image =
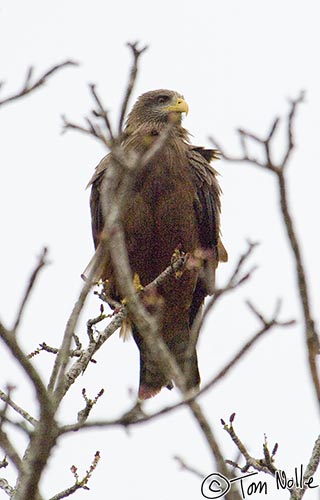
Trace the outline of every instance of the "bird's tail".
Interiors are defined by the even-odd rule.
[[[166,370],[146,347],[142,338],[137,330],[133,327],[133,335],[140,351],[140,368],[139,399],[148,399],[154,396],[164,387],[172,390],[173,386],[171,379]],[[195,347],[190,345],[189,340],[181,338],[181,335],[175,335],[171,339],[166,341],[167,346],[175,358],[184,376],[187,390],[198,387],[200,383],[200,378],[196,351]]]

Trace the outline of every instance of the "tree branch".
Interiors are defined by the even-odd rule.
[[[0,478],[0,489],[4,491],[9,497],[12,497],[14,492],[14,488],[10,485],[9,485],[8,481],[4,478]]]
[[[87,135],[89,135],[97,139],[102,142],[104,146],[113,151],[114,156],[116,156],[115,147],[121,143],[123,131],[122,130],[126,113],[127,113],[128,105],[136,80],[138,69],[138,65],[141,55],[147,50],[147,46],[138,50],[138,43],[127,43],[131,51],[133,59],[132,65],[121,108],[117,134],[117,138],[114,134],[109,118],[108,113],[96,91],[96,87],[93,83],[89,87],[94,100],[98,108],[91,111],[92,114],[95,118],[102,119],[104,126],[106,132],[102,131],[97,123],[93,123],[90,118],[86,118],[87,127],[71,122],[64,116],[62,117],[63,121],[63,131],[70,129],[76,130]]]
[[[82,427],[87,428],[102,427],[108,427],[114,425],[121,425],[125,426],[139,424],[155,419],[183,406],[195,400],[206,392],[222,379],[264,334],[268,332],[274,327],[278,326],[283,327],[291,326],[294,322],[293,320],[281,321],[277,318],[280,313],[279,302],[275,306],[275,311],[271,319],[266,319],[250,302],[248,305],[251,310],[257,317],[263,326],[247,341],[221,370],[195,394],[185,394],[182,400],[175,404],[167,406],[152,414],[147,414],[141,410],[141,405],[134,405],[132,409],[118,419],[106,421],[97,421],[87,422],[82,426],[78,423],[65,426],[61,429],[61,434],[76,430]]]
[[[77,490],[82,489],[89,490],[87,484],[97,466],[100,459],[100,453],[101,452],[97,451],[91,464],[89,469],[81,480],[79,479],[77,467],[73,465],[70,469],[75,479],[74,485],[58,493],[48,500],[60,500],[69,496],[76,492]]]
[[[320,404],[320,379],[316,361],[316,357],[319,352],[319,339],[315,324],[311,310],[308,285],[300,247],[288,201],[287,194],[287,187],[285,175],[285,169],[293,151],[295,145],[293,127],[298,105],[304,101],[304,91],[297,98],[291,101],[291,105],[287,119],[287,148],[281,161],[277,165],[271,158],[271,144],[275,134],[279,122],[279,118],[275,119],[266,138],[262,139],[251,133],[247,132],[242,129],[238,131],[242,138],[241,142],[243,155],[240,157],[232,157],[228,156],[220,145],[218,147],[224,159],[234,162],[249,162],[254,165],[274,173],[277,179],[281,213],[287,236],[294,258],[297,287],[304,320],[304,331],[308,357],[308,364],[314,388],[318,403]],[[259,143],[263,148],[265,155],[265,160],[262,162],[249,155],[244,138],[249,138]],[[210,138],[214,145],[217,145],[217,140]]]
[[[40,376],[37,371],[24,354],[21,349],[17,342],[14,332],[7,330],[0,322],[0,336],[9,349],[13,356],[19,364],[31,382],[37,394],[38,399],[40,403],[41,407],[48,407],[51,403],[48,397],[46,389],[44,385]]]
[[[13,331],[16,332],[20,324],[21,319],[26,305],[37,278],[40,271],[47,263],[46,259],[47,255],[47,248],[44,248],[39,256],[37,264],[31,276],[21,303],[17,313],[17,316],[13,327]]]
[[[1,429],[0,430],[0,445],[9,459],[15,466],[18,471],[20,470],[22,463],[21,459],[13,445],[9,439],[6,433]]]
[[[233,424],[235,417],[235,412],[229,417],[229,424],[226,424],[222,418],[221,421],[224,429],[229,435],[239,451],[241,456],[245,458],[245,465],[241,467],[241,466],[228,460],[227,462],[239,469],[243,472],[247,472],[251,468],[272,475],[274,478],[278,470],[280,469],[274,466],[274,458],[278,448],[278,442],[274,446],[272,451],[270,453],[266,437],[265,435],[263,446],[263,459],[257,459],[252,457],[234,429]],[[307,490],[307,482],[315,473],[318,467],[320,460],[320,435],[319,435],[314,445],[310,459],[302,479],[303,487],[299,488],[295,486],[291,488],[287,487],[290,492],[290,500],[301,500]]]
[[[22,408],[15,403],[10,397],[1,390],[0,391],[0,399],[3,401],[15,411],[20,415],[29,423],[33,426],[37,425],[37,420],[35,419],[27,412]]]
[[[46,83],[49,78],[55,73],[61,69],[68,66],[76,66],[79,64],[71,60],[67,60],[52,67],[48,70],[41,76],[32,83],[32,79],[34,67],[33,69],[32,65],[27,71],[26,78],[21,90],[0,100],[0,106],[7,104],[10,102],[17,100],[27,95]]]
[[[300,489],[295,488],[291,493],[290,500],[301,500],[305,493],[307,489],[306,483],[316,472],[320,462],[320,434],[316,440],[314,445],[310,459],[304,474],[303,479],[304,488]]]
[[[235,412],[229,417],[229,424],[226,424],[222,418],[221,420],[224,430],[228,433],[238,449],[240,453],[245,459],[246,464],[242,467],[238,466],[240,465],[234,464],[243,472],[247,472],[251,467],[256,470],[269,474],[274,475],[277,469],[273,464],[274,462],[274,456],[278,448],[277,442],[274,447],[272,453],[270,453],[267,445],[266,436],[263,447],[263,452],[264,456],[263,459],[256,459],[251,456],[242,442],[236,433],[234,429],[233,424],[235,417]]]
[[[138,42],[133,43],[127,43],[128,47],[132,50],[133,62],[130,74],[129,80],[124,97],[122,103],[118,128],[118,134],[121,138],[124,119],[127,111],[129,100],[132,94],[133,89],[135,84],[138,70],[138,64],[141,54],[147,50],[147,45],[141,49],[137,49]]]

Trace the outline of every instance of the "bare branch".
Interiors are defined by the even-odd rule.
[[[110,138],[110,144],[114,143],[115,140],[114,137],[111,124],[109,120],[108,113],[103,105],[101,100],[96,91],[94,83],[90,85],[91,92],[98,107],[98,111],[94,110],[93,111],[94,116],[98,117],[103,119],[104,124],[109,134]]]
[[[138,42],[134,43],[129,43],[127,44],[130,48],[132,52],[133,60],[132,68],[131,68],[129,80],[122,103],[118,128],[118,133],[119,137],[121,137],[124,120],[127,111],[129,100],[131,96],[135,84],[138,68],[138,63],[141,56],[143,52],[147,50],[147,45],[141,49],[137,49]]]
[[[173,456],[174,460],[178,463],[182,470],[185,470],[191,473],[202,480],[205,476],[205,474],[201,472],[192,466],[188,465],[180,456]]]
[[[99,398],[103,395],[105,389],[101,389],[97,395],[93,400],[89,399],[86,394],[86,390],[85,387],[82,391],[82,395],[86,403],[85,408],[80,411],[79,411],[77,416],[78,422],[82,422],[81,423],[86,421],[93,407],[97,402]]]
[[[65,373],[69,358],[70,346],[79,317],[84,304],[92,285],[92,277],[95,275],[96,271],[101,264],[101,256],[98,252],[93,266],[86,282],[85,281],[79,296],[74,306],[66,326],[61,346],[57,355],[49,383],[48,390],[53,391],[56,385],[55,394],[55,404],[58,405],[64,393]]]
[[[27,358],[30,359],[34,357],[42,352],[47,352],[56,355],[59,353],[59,349],[55,347],[50,346],[44,342],[42,342],[34,351],[27,355]],[[80,358],[83,354],[84,350],[80,347],[75,348],[77,349],[70,349],[69,353],[69,357],[72,358],[77,357],[75,358]],[[94,363],[95,363],[95,360],[91,359],[90,361]]]
[[[22,408],[15,403],[10,397],[1,390],[0,391],[0,399],[3,401],[21,416],[29,423],[34,426],[37,424],[37,420],[35,419],[27,412]]]
[[[305,332],[305,338],[307,347],[309,366],[318,401],[320,404],[320,382],[316,359],[317,354],[319,354],[319,339],[314,320],[312,316],[309,294],[309,289],[299,243],[294,226],[293,219],[290,212],[287,197],[287,188],[285,178],[282,171],[278,176],[280,201],[282,214],[287,234],[294,257],[296,272],[297,286],[303,312]]]
[[[75,123],[68,121],[68,119],[63,115],[62,114],[63,126],[62,133],[69,129],[72,129],[78,131],[87,135],[92,136],[96,138],[102,142],[107,148],[111,148],[111,144],[109,140],[104,136],[99,129],[93,127],[90,121],[89,126],[90,127],[85,127]],[[87,118],[87,122],[89,121]]]
[[[216,289],[213,296],[209,299],[202,315],[199,322],[197,322],[197,329],[201,330],[202,327],[206,318],[213,308],[217,302],[224,294],[229,292],[237,288],[246,282],[251,276],[255,269],[253,266],[248,272],[243,273],[243,268],[247,261],[258,244],[253,242],[248,242],[248,247],[243,254],[241,254],[231,275],[224,287]]]
[[[16,337],[13,332],[8,330],[0,323],[0,336],[11,352],[14,357],[15,358],[30,380],[37,393],[38,399],[42,408],[50,407],[51,403],[48,397],[46,389],[42,381],[40,376],[37,371],[30,362],[22,351],[20,347],[17,342]]]
[[[118,127],[118,138],[114,135],[107,111],[104,106],[101,99],[98,95],[94,84],[90,84],[90,90],[94,100],[97,105],[97,110],[93,109],[92,114],[97,118],[102,119],[107,132],[107,134],[102,132],[98,124],[94,124],[88,117],[86,120],[88,125],[87,127],[71,122],[64,116],[62,117],[63,121],[63,130],[72,129],[86,134],[92,136],[102,142],[108,149],[112,150],[115,157],[117,156],[115,150],[113,147],[120,144],[122,139],[122,130],[126,113],[127,113],[128,104],[133,90],[136,79],[138,68],[138,64],[140,57],[147,47],[140,49],[137,48],[137,43],[128,44],[132,52],[133,60],[129,78],[122,103]]]
[[[282,321],[278,321],[278,312],[277,312],[270,320],[264,319],[266,318],[259,313],[258,312],[258,316],[262,323],[261,329],[250,338],[239,350],[231,359],[218,373],[214,378],[202,387],[200,394],[202,394],[210,389],[220,380],[225,377],[229,370],[234,367],[237,362],[246,354],[257,341],[274,327],[276,326],[285,327],[293,325],[295,322],[294,320]],[[252,311],[254,307],[251,305]],[[255,308],[255,312],[257,312]]]
[[[41,500],[38,490],[38,483],[40,479],[42,471],[46,464],[57,437],[57,427],[53,418],[54,414],[54,410],[51,398],[46,389],[38,372],[22,351],[13,332],[8,330],[0,323],[0,336],[29,379],[36,393],[40,408],[40,417],[33,434],[23,460],[20,459],[12,446],[5,433],[1,429],[0,434],[0,441],[1,445],[16,466],[19,472],[17,482],[13,496],[13,500],[24,500],[27,498],[31,500]]]
[[[235,444],[241,454],[245,459],[246,463],[243,467],[239,467],[242,472],[247,472],[251,467],[259,471],[264,472],[268,474],[274,475],[277,469],[273,464],[274,455],[269,452],[266,440],[265,439],[263,447],[264,459],[256,459],[252,457],[249,453],[241,440],[236,433],[233,426],[233,422],[235,417],[235,412],[229,417],[229,424],[226,424],[224,420],[220,419],[224,429],[230,436],[232,440]]]
[[[37,264],[29,280],[29,282],[18,311],[16,319],[14,324],[13,331],[17,331],[27,302],[29,298],[40,271],[47,263],[46,259],[48,250],[44,248],[39,256]]]
[[[291,493],[290,500],[300,500],[304,495],[307,489],[307,485],[308,481],[316,472],[318,468],[320,461],[320,434],[316,440],[314,445],[310,459],[303,476],[303,483],[304,487],[301,489],[294,488],[294,489]]]
[[[97,351],[104,343],[121,325],[124,320],[127,316],[127,311],[124,306],[114,317],[110,324],[105,328],[103,332],[100,332],[97,341],[93,338],[90,341],[88,348],[84,351],[80,357],[69,369],[66,373],[64,383],[61,389],[61,398],[67,392],[70,387],[80,375],[84,372],[92,358],[92,357]]]
[[[245,465],[241,467],[237,464],[229,460],[227,462],[244,472],[248,471],[251,468],[272,475],[274,478],[279,472],[279,468],[275,467],[274,462],[275,455],[278,449],[278,443],[275,444],[271,452],[270,452],[266,437],[265,435],[263,446],[263,458],[257,459],[251,456],[243,443],[235,431],[233,425],[235,414],[234,412],[229,419],[229,424],[226,424],[222,418],[221,421],[224,429],[229,435],[239,451],[241,456],[245,459]],[[318,436],[313,448],[311,456],[302,479],[303,488],[293,486],[292,488],[286,487],[290,492],[290,500],[301,500],[307,490],[310,478],[314,475],[318,467],[320,460],[320,436]]]
[[[14,488],[11,486],[9,484],[7,480],[3,478],[0,478],[0,489],[4,491],[9,497],[12,497],[14,492]]]
[[[21,90],[1,100],[0,101],[0,106],[19,99],[34,91],[36,89],[45,84],[48,79],[55,73],[61,69],[68,66],[76,66],[79,64],[70,60],[57,64],[45,72],[45,73],[32,83],[31,82],[33,74],[33,67],[30,67],[27,72],[24,84]]]
[[[190,394],[184,395],[182,400],[176,404],[165,407],[159,411],[152,414],[147,414],[141,411],[141,407],[139,404],[138,411],[136,404],[131,410],[121,417],[115,420],[103,421],[95,421],[84,423],[82,426],[78,424],[74,424],[67,426],[61,427],[61,434],[82,428],[106,427],[116,425],[125,426],[144,423],[164,415],[193,401],[213,387],[219,381],[223,378],[262,336],[276,326],[284,327],[292,325],[294,322],[293,320],[285,321],[278,320],[279,311],[278,303],[274,314],[269,321],[251,305],[252,309],[258,314],[259,319],[262,323],[262,328],[248,340],[230,360],[208,383],[203,386],[197,394]]]
[[[7,460],[7,459],[6,455],[3,460],[0,461],[0,468],[6,468],[9,464]]]
[[[240,141],[243,151],[243,156],[232,156],[227,153],[223,146],[219,143],[217,139],[212,136],[209,138],[212,144],[220,151],[221,157],[227,161],[240,163],[247,162],[257,165],[264,168],[264,164],[260,162],[257,158],[248,155],[247,147],[245,142],[243,133],[239,133]]]
[[[6,415],[8,408],[9,407],[8,400],[10,400],[11,393],[13,388],[13,386],[11,386],[7,385],[6,391],[7,389],[8,397],[5,399],[1,398],[4,402],[5,404],[0,413],[0,430],[2,429],[3,423],[6,419],[7,418]]]
[[[301,91],[298,97],[295,99],[290,100],[291,108],[288,116],[287,123],[287,135],[288,139],[287,150],[281,164],[282,170],[286,166],[293,150],[295,146],[294,139],[293,129],[294,121],[296,115],[296,111],[299,104],[303,103],[305,99],[305,92]]]
[[[50,498],[49,500],[60,500],[69,496],[76,492],[77,490],[82,489],[89,490],[87,484],[97,466],[100,459],[100,453],[101,452],[97,451],[91,464],[89,469],[86,473],[84,477],[80,480],[78,475],[78,471],[77,467],[73,465],[70,469],[75,479],[74,485],[64,490]]]
[[[249,156],[246,148],[242,139],[243,151],[243,157],[233,158],[224,153],[223,149],[218,146],[224,158],[229,161],[241,162],[247,161],[256,166],[271,171],[276,175],[278,183],[278,190],[282,217],[285,228],[294,259],[298,292],[303,313],[305,338],[307,348],[309,368],[314,388],[319,405],[320,403],[320,380],[319,373],[316,361],[316,357],[320,350],[320,344],[318,334],[311,310],[308,285],[300,247],[288,201],[287,194],[287,185],[285,175],[285,168],[290,158],[295,145],[293,129],[295,119],[298,105],[304,101],[304,92],[301,92],[297,98],[290,101],[290,108],[287,119],[287,147],[282,160],[279,164],[275,164],[272,160],[271,155],[271,143],[280,120],[278,117],[274,120],[268,133],[266,139],[262,139],[251,133],[240,130],[239,133],[256,141],[261,144],[264,149],[265,157],[265,161],[261,162]],[[217,144],[217,140],[211,139],[214,144]]]
[[[6,433],[1,429],[0,430],[0,446],[4,451],[6,455],[9,459],[15,466],[18,471],[20,470],[22,463],[21,459],[13,445],[9,439]]]

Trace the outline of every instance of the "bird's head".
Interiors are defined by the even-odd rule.
[[[174,91],[163,89],[150,91],[140,96],[133,107],[128,117],[126,127],[126,131],[130,133],[131,130],[144,124],[149,123],[157,125],[172,123],[181,124],[182,117],[182,113],[188,113],[189,109],[187,103],[182,95]]]

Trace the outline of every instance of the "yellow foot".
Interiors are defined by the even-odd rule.
[[[139,277],[138,273],[134,273],[133,282],[134,287],[137,292],[140,292],[144,290],[144,288],[140,281],[140,277]]]
[[[133,280],[133,285],[137,293],[142,292],[144,289],[143,285],[141,284],[139,275],[136,273],[134,273]],[[126,303],[128,302],[126,297],[122,299],[121,303],[124,305],[128,304]]]

